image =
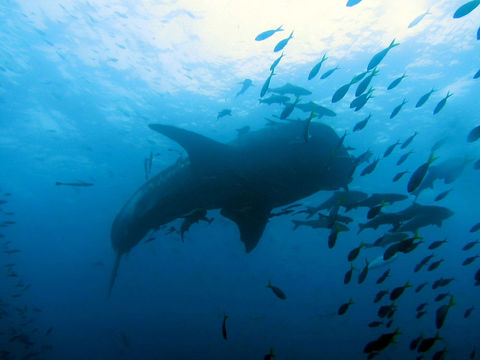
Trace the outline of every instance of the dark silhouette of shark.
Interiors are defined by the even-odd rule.
[[[256,246],[264,231],[272,209],[292,203],[322,190],[346,189],[352,178],[355,167],[355,158],[350,156],[333,129],[324,124],[312,123],[308,129],[310,137],[308,143],[305,139],[305,121],[292,121],[247,133],[226,145],[196,133],[168,125],[150,124],[150,128],[177,142],[186,150],[189,158],[180,160],[142,185],[126,203],[116,217],[111,227],[111,239],[116,258],[111,278],[109,294],[113,286],[121,257],[137,245],[148,232],[196,209],[221,209],[221,214],[236,223],[247,252],[251,252]]]

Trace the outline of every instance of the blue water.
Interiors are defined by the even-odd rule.
[[[476,161],[480,156],[480,142],[467,143],[466,136],[479,123],[478,96],[480,81],[472,78],[480,68],[478,29],[480,18],[479,8],[459,20],[451,17],[464,1],[407,1],[397,5],[378,0],[365,0],[352,7],[327,1],[298,3],[273,1],[257,4],[235,1],[228,4],[190,1],[142,2],[119,0],[112,2],[3,0],[0,7],[0,235],[0,359],[261,359],[273,348],[277,359],[361,359],[365,344],[398,328],[402,334],[376,358],[387,359],[417,358],[408,345],[417,335],[435,336],[435,310],[447,301],[433,302],[437,293],[450,291],[456,301],[439,333],[442,337],[424,357],[429,358],[446,346],[448,359],[467,359],[474,348],[480,354],[478,324],[480,320],[480,287],[474,285],[480,261],[462,267],[463,259],[480,253],[480,245],[465,253],[461,247],[480,236],[468,230],[480,220],[478,173],[469,162],[459,178],[449,186],[440,181],[420,194],[418,203],[445,206],[456,213],[439,227],[429,226],[419,230],[425,242],[410,254],[401,254],[388,266],[371,270],[363,285],[356,282],[364,263],[384,254],[382,248],[363,249],[354,263],[356,269],[351,284],[343,284],[344,273],[350,268],[346,255],[362,241],[373,242],[389,228],[369,229],[357,235],[358,223],[365,223],[368,209],[362,208],[347,213],[355,219],[350,232],[340,233],[335,248],[327,248],[329,230],[301,227],[293,232],[291,219],[305,219],[301,214],[272,218],[254,252],[246,254],[236,226],[215,210],[208,213],[214,222],[194,224],[181,242],[179,233],[165,234],[171,225],[179,229],[180,219],[157,232],[154,241],[139,244],[122,261],[111,297],[106,296],[114,255],[110,242],[110,225],[122,206],[145,180],[144,161],[153,152],[152,176],[187,154],[178,144],[147,128],[153,122],[179,126],[225,143],[235,139],[239,128],[249,125],[252,132],[265,127],[265,117],[278,121],[284,106],[258,104],[260,90],[278,53],[272,53],[276,43],[296,30],[272,79],[271,89],[290,82],[314,92],[301,102],[314,101],[335,111],[337,116],[314,120],[330,125],[340,137],[347,131],[345,144],[356,157],[370,148],[374,158],[381,157],[388,146],[418,132],[411,145],[381,160],[373,173],[361,178],[362,163],[348,189],[370,193],[389,192],[405,194],[410,173],[427,160],[434,142],[446,138],[446,143],[435,154],[439,162],[457,157]],[[349,108],[357,85],[339,103],[331,104],[332,93],[365,69],[372,56],[386,47],[395,37],[399,43],[380,63],[378,76],[373,78],[374,96],[359,113]],[[408,288],[398,301],[392,328],[368,328],[367,323],[376,320],[378,307],[390,302],[372,303],[379,289],[390,290],[407,282],[417,285],[428,280],[429,284],[420,294]],[[446,259],[437,270],[413,272],[414,265],[431,252],[427,244],[446,238],[449,242],[434,251],[435,259]],[[324,190],[300,202],[305,206],[317,206],[332,194]],[[261,42],[254,41],[256,34],[283,24],[284,30]],[[316,78],[307,81],[308,73],[327,51],[328,58]],[[431,290],[431,283],[442,277],[456,279],[446,288]],[[267,286],[269,280],[284,291],[288,299],[280,301]],[[448,91],[454,94],[436,116],[431,112]],[[434,87],[436,91],[422,108],[414,108],[419,98]],[[353,126],[369,114],[373,116],[363,131],[353,133]],[[91,187],[55,186],[56,181],[93,183]],[[406,208],[415,197],[387,207],[388,213]],[[417,321],[415,307],[428,301],[427,314]],[[411,30],[407,24],[430,8],[430,14]],[[245,78],[252,78],[254,86],[235,98]],[[338,307],[352,298],[354,303],[344,316],[337,315]],[[408,76],[395,89],[386,91],[387,86],[406,71]],[[389,119],[390,113],[405,98],[409,101],[395,118]],[[374,282],[389,267],[392,275],[380,286]],[[442,202],[434,202],[435,195],[450,188],[454,189]],[[401,167],[395,161],[409,149],[414,152]],[[411,171],[396,184],[391,180],[399,170]],[[337,65],[341,68],[324,81],[319,76]],[[295,109],[290,118],[305,119],[309,114]],[[226,313],[228,341],[222,338],[222,322]],[[216,119],[222,109],[232,109],[232,115]],[[465,309],[476,306],[470,318],[464,319]]]

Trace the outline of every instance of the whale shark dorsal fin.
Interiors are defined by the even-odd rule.
[[[149,124],[148,126],[153,130],[158,132],[166,136],[176,142],[184,148],[188,154],[191,162],[195,166],[211,162],[212,158],[217,159],[219,154],[225,154],[229,152],[229,146],[221,143],[199,134],[183,129],[174,126],[158,124]]]
[[[247,253],[251,252],[255,248],[263,233],[269,219],[270,211],[263,208],[253,206],[255,207],[248,207],[240,209],[223,208],[220,213],[227,218],[235,222],[239,228],[241,241],[243,242]]]

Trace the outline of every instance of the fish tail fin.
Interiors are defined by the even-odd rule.
[[[269,279],[266,287],[268,288],[272,288],[271,282]]]
[[[399,43],[394,42],[397,40],[394,38],[391,43],[389,47],[392,48],[397,46],[401,44]]]
[[[121,253],[117,253],[112,271],[111,275],[110,280],[107,297],[110,297],[117,275],[120,262],[121,258]]]
[[[456,305],[456,303],[454,301],[454,296],[452,295],[450,296],[449,307]]]
[[[283,24],[279,26],[276,30],[277,31],[282,31],[285,30],[281,27],[283,27]]]

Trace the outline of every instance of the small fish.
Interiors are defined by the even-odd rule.
[[[322,80],[327,78],[333,74],[336,70],[341,69],[337,66],[333,68],[329,70],[328,70],[323,74],[322,74],[321,78]]]
[[[446,293],[442,293],[436,296],[434,300],[436,302],[442,301],[442,300],[446,298],[446,297],[452,295],[448,292]]]
[[[405,149],[414,139],[418,134],[415,130],[414,134],[407,138],[402,144],[400,148],[403,149]],[[406,158],[401,162],[396,164],[399,165],[405,161],[406,159]],[[412,151],[406,154],[408,154],[407,157],[412,153]]]
[[[370,70],[374,68],[379,65],[379,64],[384,58],[391,49],[399,45],[399,43],[395,43],[395,39],[394,38],[390,45],[373,56],[369,63],[366,70]]]
[[[406,73],[404,73],[404,74],[391,82],[387,88],[387,90],[391,90],[398,86],[403,79],[407,77]]]
[[[441,111],[445,105],[449,97],[450,97],[454,94],[453,93],[447,92],[447,94],[436,106],[433,112],[434,115]]]
[[[429,92],[421,96],[417,103],[416,104],[416,108],[418,108],[422,106],[427,102],[430,97],[436,90],[432,88]]]
[[[64,186],[81,187],[89,187],[95,185],[92,183],[82,182],[70,183],[58,182],[57,180],[56,185],[57,186]]]
[[[421,284],[416,287],[415,292],[418,293],[429,283],[427,282],[425,282]]]
[[[446,197],[453,189],[450,189],[446,190],[437,195],[434,200],[436,202],[440,201]]]
[[[418,186],[419,186],[426,174],[428,170],[431,163],[438,159],[434,157],[434,153],[432,152],[427,162],[426,162],[416,169],[414,173],[411,176],[408,183],[407,189],[409,193],[411,193],[416,190]]]
[[[338,89],[336,91],[333,95],[332,98],[332,103],[335,103],[339,101],[344,98],[344,97],[347,93],[349,89],[352,84],[352,82],[349,83],[342,86]]]
[[[421,311],[416,314],[416,319],[419,319],[424,316],[427,312],[428,311]]]
[[[398,145],[400,145],[400,141],[398,141],[388,147],[385,152],[383,156],[385,158],[389,156]]]
[[[448,241],[449,240],[445,239],[440,241],[435,241],[430,244],[428,248],[429,250],[433,250],[448,242]]]
[[[365,266],[359,275],[358,279],[358,283],[360,284],[364,282],[366,279],[368,274],[369,264],[368,260],[366,258],[365,260],[366,264]]]
[[[344,278],[344,284],[348,284],[351,281],[352,275],[354,269],[353,264],[351,264],[351,268],[345,273]]]
[[[446,353],[447,355],[448,351],[446,347],[434,353],[433,357],[432,355],[432,360],[444,360],[446,357]]]
[[[392,313],[394,313],[396,309],[396,305],[392,303],[393,304],[381,306],[378,311],[377,314],[380,318],[390,317]]]
[[[308,76],[308,80],[310,80],[314,78],[318,73],[319,72],[322,65],[324,61],[325,61],[329,58],[327,56],[326,58],[326,53],[325,53],[320,61],[313,67]]]
[[[398,115],[398,114],[401,110],[404,105],[408,102],[406,98],[404,98],[401,104],[395,107],[390,116],[390,119],[392,119],[396,116]]]
[[[359,96],[352,101],[350,105],[350,108],[355,108],[355,112],[359,111],[360,110],[367,104],[368,100],[369,100],[374,97],[373,93],[375,89],[374,88],[370,88],[367,92]]]
[[[364,176],[369,174],[373,172],[375,169],[380,159],[381,158],[378,158],[364,168],[361,173],[360,176]]]
[[[375,67],[372,72],[364,79],[360,83],[357,88],[355,94],[356,97],[358,97],[364,93],[366,91],[370,84],[374,76],[376,76],[379,72]]]
[[[352,7],[360,3],[363,0],[348,0],[346,6],[348,7]]]
[[[368,325],[368,327],[373,328],[379,327],[379,326],[383,325],[383,322],[379,321],[372,321],[374,322],[370,322]]]
[[[427,11],[425,12],[414,19],[408,26],[408,28],[412,28],[422,21],[424,17],[430,13],[431,12]]]
[[[480,159],[478,160],[474,163],[473,168],[476,170],[480,170]]]
[[[415,272],[417,272],[421,270],[427,263],[435,256],[431,254],[432,255],[429,255],[424,258],[415,266],[414,271]]]
[[[449,303],[438,308],[436,312],[436,325],[437,329],[443,328],[442,327],[448,314],[450,307],[455,306],[453,294],[452,296],[451,294]]]
[[[474,224],[470,230],[471,233],[478,232],[476,231],[480,230],[480,222],[478,223],[475,224],[475,226]]]
[[[232,116],[231,111],[231,109],[224,109],[220,111],[217,116],[217,120],[223,117],[228,116]]]
[[[273,348],[270,348],[270,351],[268,355],[267,353],[264,357],[264,360],[270,360],[274,358],[275,356]]]
[[[408,173],[410,171],[404,171],[397,173],[392,180],[394,182],[396,182],[400,180],[403,176],[404,175]]]
[[[359,246],[350,251],[348,255],[348,261],[351,262],[355,260],[358,256],[360,252],[361,248],[362,248],[366,245],[362,242]]]
[[[272,64],[270,67],[270,71],[273,72],[276,67],[279,63],[283,57],[284,55],[284,53],[282,53]]]
[[[224,315],[222,327],[222,333],[224,340],[227,340],[227,334],[226,325],[226,321],[228,318],[228,317],[225,313]]]
[[[328,240],[328,245],[329,249],[331,249],[335,246],[337,239],[339,230],[339,226],[337,223],[336,226],[333,226],[329,235]]]
[[[51,327],[47,329],[45,333],[45,336],[47,336],[51,334],[53,330],[53,328]]]
[[[374,299],[374,303],[378,303],[383,297],[389,293],[388,291],[384,290],[380,290],[376,295]]]
[[[464,318],[468,318],[470,316],[474,309],[473,305],[472,307],[468,308],[465,312],[464,314]]]
[[[466,266],[472,263],[479,257],[480,257],[479,255],[475,255],[475,256],[470,257],[464,260],[465,261],[461,264],[464,266]]]
[[[353,300],[351,299],[346,303],[341,305],[338,310],[338,315],[342,315],[345,314],[348,309],[349,309],[350,305],[354,304]]]
[[[364,353],[378,353],[378,352],[383,350],[390,345],[390,344],[395,342],[395,337],[400,334],[399,330],[397,329],[394,331],[396,332],[383,334],[377,339],[368,343],[364,348]]]
[[[478,126],[471,130],[467,137],[467,142],[469,142],[469,143],[477,141],[480,137],[480,126]]]
[[[439,340],[443,340],[439,335],[438,331],[435,337],[427,338],[425,338],[421,341],[417,350],[419,352],[425,352],[429,350],[435,343],[435,342]]]
[[[262,41],[270,37],[276,33],[284,30],[282,28],[283,24],[276,29],[272,30],[268,30],[261,33],[255,37],[255,40],[258,41]]]
[[[466,3],[459,7],[455,12],[453,16],[453,18],[459,18],[463,17],[467,15],[480,5],[480,1],[478,0],[474,0]]]
[[[287,298],[284,292],[279,288],[275,286],[271,285],[270,281],[269,280],[267,287],[268,288],[270,288],[277,297],[282,300],[286,300]]]
[[[429,304],[425,303],[421,303],[423,304],[418,305],[416,309],[417,312],[424,310],[424,308]]]
[[[369,114],[366,118],[360,121],[355,125],[353,130],[354,132],[359,131],[363,129],[364,129],[368,122],[371,117],[371,114]]]
[[[394,288],[390,294],[390,300],[394,301],[395,300],[399,298],[403,293],[405,290],[406,289],[412,287],[412,286],[407,280],[407,282],[405,285]]]
[[[409,346],[410,350],[415,350],[418,346],[419,342],[422,340],[423,336],[421,334],[420,336],[412,340]]]
[[[280,119],[284,120],[285,119],[292,113],[295,107],[299,102],[301,99],[297,97],[295,101],[292,103],[286,104],[285,107],[280,116]]]
[[[433,271],[433,270],[437,269],[444,260],[445,259],[441,259],[431,264],[430,265],[427,270],[429,271]]]
[[[261,98],[265,95],[269,87],[272,76],[275,75],[273,70],[271,70],[271,72],[269,76],[266,80],[263,86],[262,87],[260,95]]]
[[[476,240],[478,241],[473,241],[466,244],[462,249],[464,251],[470,250],[472,248],[477,244],[480,242],[480,241]]]
[[[473,79],[477,79],[480,78],[480,69],[474,74]]]
[[[384,282],[389,275],[390,273],[390,269],[387,269],[378,279],[376,282],[376,284],[380,284]]]
[[[432,289],[434,290],[438,288],[439,287],[444,287],[448,285],[453,281],[454,281],[454,278],[448,278],[446,279],[442,278],[437,280],[432,284]]]
[[[288,43],[290,39],[292,39],[294,31],[292,31],[288,38],[286,38],[278,42],[274,49],[274,52],[277,52],[283,50],[283,49]]]

